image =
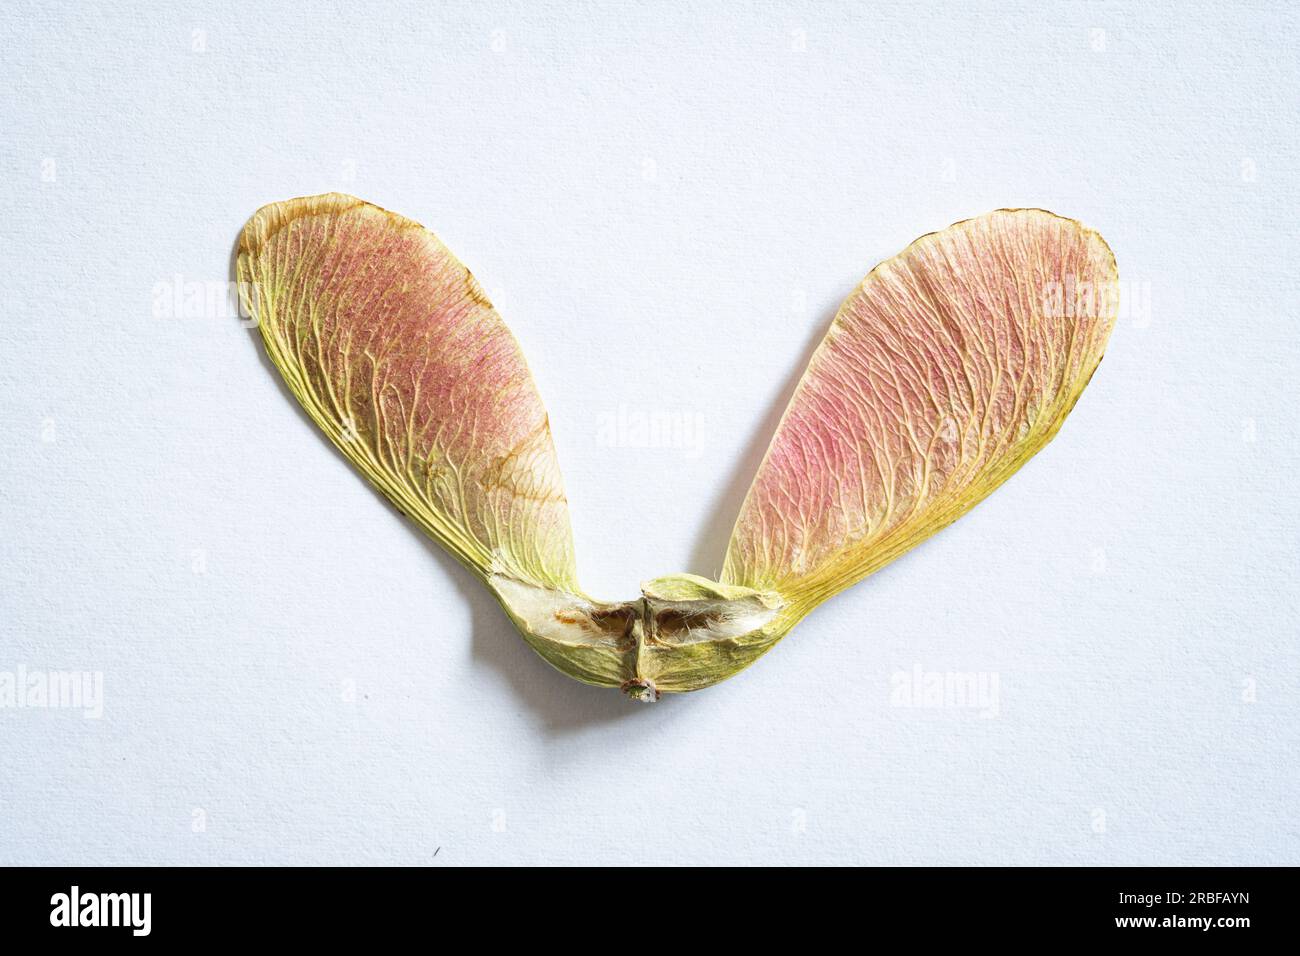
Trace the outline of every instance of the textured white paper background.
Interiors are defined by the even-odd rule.
[[[0,18],[2,247],[0,670],[101,672],[103,717],[62,709],[0,709],[0,863],[1297,863],[1297,326],[1297,11],[1288,3],[928,5],[365,4],[291,13],[260,3],[215,6],[6,4]],[[814,614],[761,663],[723,686],[646,709],[570,681],[536,659],[476,582],[395,514],[305,422],[246,331],[218,300],[175,315],[174,300],[230,280],[231,249],[244,219],[265,202],[334,189],[349,191],[427,223],[474,269],[522,342],[548,405],[567,482],[584,582],[601,597],[633,597],[639,580],[678,570],[716,574],[739,502],[797,375],[839,301],[872,265],[920,234],[1002,205],[1041,205],[1098,227],[1118,254],[1127,307],[1102,367],[1057,441],[968,518]],[[897,680],[915,670],[997,676],[998,709],[895,707]],[[637,428],[653,417],[677,425],[664,442]]]

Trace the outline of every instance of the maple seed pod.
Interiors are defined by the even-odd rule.
[[[1099,234],[1037,208],[999,210],[922,237],[874,269],[844,302],[800,381],[742,506],[718,582],[685,573],[652,579],[628,602],[601,602],[579,588],[567,506],[547,416],[520,348],[472,275],[433,234],[416,223],[350,196],[330,194],[272,204],[256,212],[240,236],[237,269],[243,306],[258,324],[267,353],[307,413],[368,481],[490,588],[529,645],[554,667],[585,683],[618,689],[640,702],[709,686],[737,673],[767,651],[816,605],[867,576],[968,512],[1054,438],[1100,361],[1118,308],[1116,261]]]

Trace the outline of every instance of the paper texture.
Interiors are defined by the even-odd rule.
[[[5,318],[1,324],[0,678],[46,688],[46,705],[0,707],[0,863],[942,863],[1297,864],[1297,370],[1297,12],[1284,6],[1156,3],[1137,4],[758,5],[370,4],[365,9],[253,4],[65,7],[10,2],[0,14]],[[351,192],[427,224],[471,267],[521,342],[548,408],[574,519],[581,581],[600,598],[634,597],[639,581],[678,571],[716,574],[741,499],[798,374],[841,299],[871,267],[921,234],[1000,206],[1042,206],[1097,228],[1117,253],[1125,306],[1105,360],[1058,439],[969,517],[816,612],[754,668],[707,692],[640,707],[556,675],[526,648],[490,597],[369,489],[300,414],[225,298],[237,230],[262,203],[334,189]],[[81,706],[50,707],[78,679]]]

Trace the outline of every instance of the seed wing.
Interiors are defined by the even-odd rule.
[[[428,533],[482,577],[499,574],[544,587],[577,591],[569,516],[546,413],[518,344],[471,274],[432,233],[412,221],[349,196],[331,194],[272,204],[259,210],[246,225],[239,241],[237,270],[243,301],[258,322],[267,353],[309,415],[360,472]]]
[[[776,590],[791,602],[788,626],[823,600],[862,579],[963,515],[998,487],[1056,434],[1098,365],[1114,322],[1117,274],[1113,254],[1097,233],[1040,209],[1001,210],[920,238],[899,255],[878,265],[844,303],[802,377],[742,507],[728,550],[722,581],[763,590]]]

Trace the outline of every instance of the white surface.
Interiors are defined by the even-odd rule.
[[[1285,4],[1023,4],[687,7],[573,4],[322,6],[313,15],[266,8],[4,5],[2,218],[0,668],[102,672],[103,717],[62,709],[0,709],[0,863],[749,863],[1297,863],[1297,620],[1297,10]],[[396,515],[304,421],[243,327],[217,307],[193,317],[156,317],[156,287],[227,281],[238,228],[262,203],[339,188],[426,222],[475,270],[522,342],[547,402],[566,476],[584,582],[598,596],[631,597],[639,580],[679,570],[716,574],[739,502],[797,375],[841,298],[873,264],[920,234],[1001,205],[1041,205],[1099,228],[1116,252],[1128,300],[1105,362],[1058,440],[970,517],[817,612],[755,667],[720,687],[646,708],[567,680],[536,659],[473,580]],[[894,675],[916,667],[997,675],[998,710],[891,707]],[[630,426],[655,413],[687,426],[667,448],[653,448]]]

